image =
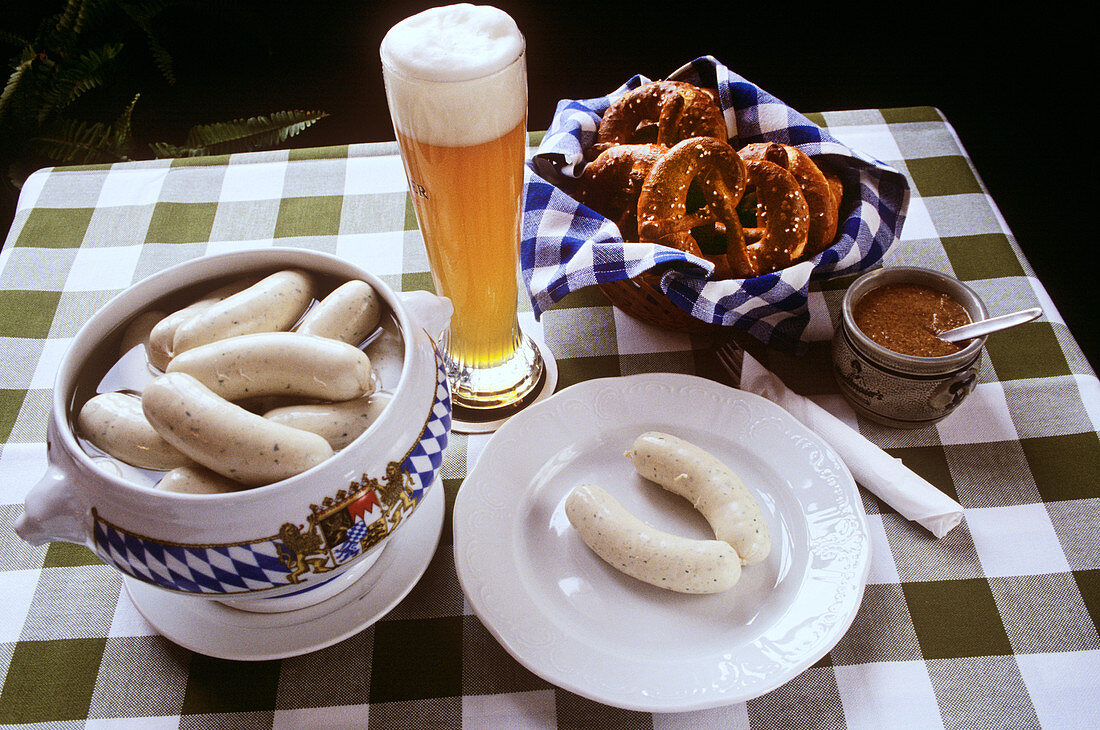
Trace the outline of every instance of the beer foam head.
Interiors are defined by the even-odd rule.
[[[396,130],[422,141],[443,146],[467,146],[496,139],[526,120],[526,68],[523,60],[524,40],[512,17],[495,7],[458,4],[432,8],[400,21],[384,36],[379,53],[386,71],[387,97]]]
[[[495,7],[457,4],[429,9],[405,19],[391,28],[382,41],[381,54],[383,61],[402,74],[427,81],[450,82],[471,80],[497,72],[511,64],[522,53],[524,40],[512,17]]]

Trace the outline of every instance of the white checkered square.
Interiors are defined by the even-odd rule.
[[[4,597],[0,604],[0,643],[14,643],[18,641],[35,593],[39,577],[39,570],[0,570],[0,594]]]
[[[894,161],[903,159],[903,155],[898,147],[897,142],[887,128],[880,125],[854,126],[845,126],[830,127],[828,131],[837,139],[854,150],[882,161]]]
[[[914,194],[911,198],[902,230],[899,237],[899,242],[918,240],[938,239],[938,233],[922,198]]]
[[[81,247],[77,252],[64,287],[65,292],[121,290],[127,288],[133,283],[134,275],[142,249],[141,245],[100,248]]]
[[[834,670],[847,724],[853,728],[889,728],[900,730],[907,728],[920,729],[943,726],[940,711],[925,663],[921,661],[885,662],[835,667]]]
[[[381,156],[351,156],[347,159],[343,193],[346,196],[401,192],[407,192],[408,186],[405,172],[400,156],[396,154]],[[354,148],[349,151],[349,155],[354,155]]]
[[[966,520],[985,575],[992,577],[1028,575],[1068,572],[1070,567],[1061,546],[1046,508],[1043,504],[1033,504],[972,509],[966,511]],[[1005,534],[1013,535],[1013,540],[1005,540]]]
[[[337,234],[335,255],[378,276],[397,275],[404,273],[403,261],[405,237],[402,231],[379,233]]]
[[[0,504],[22,504],[28,491],[34,486],[38,477],[45,474],[47,467],[46,448],[44,443],[26,443],[8,442],[0,452]]]
[[[1020,655],[1016,657],[1024,683],[1027,687],[1039,721],[1044,728],[1100,728],[1100,703],[1096,700],[1097,680],[1100,676],[1100,650],[1068,653]]]
[[[71,345],[72,338],[56,339],[52,338],[43,341],[41,354],[28,386],[33,389],[53,389],[61,361]]]
[[[940,439],[944,445],[963,444],[975,444],[1016,440],[1018,436],[1014,428],[1003,388],[1000,383],[980,383],[950,416],[936,424]]]
[[[867,518],[868,527],[871,545],[871,559],[868,580],[868,584],[899,584],[900,578],[890,544],[885,531],[881,514],[869,514]]]
[[[462,727],[476,727],[482,730],[515,730],[553,727],[557,726],[555,694],[554,690],[536,690],[523,692],[463,696],[462,701]]]
[[[112,168],[105,178],[97,200],[96,207],[151,205],[159,202],[162,186],[169,172],[166,161],[162,166],[129,166]]]
[[[698,730],[702,728],[720,728],[724,730],[750,730],[752,726],[750,721],[746,702],[706,710],[678,713],[662,713],[653,715],[653,730]]]
[[[286,171],[288,163],[284,160],[230,164],[226,168],[219,196],[219,201],[244,201],[278,199],[282,196]]]

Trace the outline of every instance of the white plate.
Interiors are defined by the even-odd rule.
[[[422,576],[436,551],[441,535],[446,502],[442,482],[436,482],[424,497],[424,501],[408,519],[408,523],[388,540],[378,559],[360,579],[336,595],[310,607],[278,613],[260,613],[235,609],[214,600],[177,595],[128,577],[124,578],[125,586],[140,614],[169,640],[191,650],[213,657],[238,660],[268,660],[295,656],[321,649],[360,632],[384,616],[405,597]]]
[[[542,678],[574,693],[616,707],[653,713],[704,709],[748,700],[786,683],[823,657],[849,628],[861,601],[870,563],[870,541],[861,500],[851,475],[830,447],[781,408],[762,398],[693,375],[649,374],[581,382],[516,415],[492,437],[457,494],[453,522],[456,569],[467,598],[480,620],[514,658]],[[655,588],[616,571],[593,554],[571,527],[564,513],[564,499],[575,486],[585,481],[603,486],[640,518],[670,532],[698,538],[714,538],[705,520],[684,500],[639,477],[624,453],[642,431],[657,430],[677,435],[716,455],[740,475],[763,507],[774,543],[766,561],[746,568],[734,589],[715,595],[686,595]]]

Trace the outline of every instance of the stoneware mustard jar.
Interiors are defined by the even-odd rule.
[[[266,612],[290,610],[323,600],[352,575],[365,570],[433,487],[450,431],[450,396],[435,338],[448,324],[452,310],[449,301],[426,292],[397,293],[371,272],[336,256],[302,249],[269,248],[210,255],[172,266],[135,284],[108,302],[80,329],[58,367],[48,424],[47,472],[25,498],[24,513],[15,521],[15,532],[33,545],[58,539],[85,545],[107,563],[126,575],[178,596],[220,600],[246,610]],[[387,314],[374,339],[363,345],[375,367],[375,378],[385,378],[389,401],[367,430],[327,459],[298,474],[267,485],[219,494],[193,494],[164,491],[142,471],[87,449],[75,425],[81,392],[88,391],[88,372],[101,373],[120,351],[132,354],[143,349],[119,345],[122,334],[142,313],[186,300],[192,293],[228,279],[256,278],[287,269],[301,270],[332,286],[358,279],[372,285]],[[150,379],[158,375],[142,356],[139,367]],[[98,387],[120,366],[113,365]]]
[[[978,337],[962,344],[957,351],[942,355],[922,356],[901,353],[877,343],[857,325],[856,314],[860,301],[872,291],[888,285],[913,284],[947,295],[965,309],[971,322],[987,319],[987,311],[983,302],[973,290],[955,278],[933,270],[914,267],[888,267],[868,272],[853,282],[844,295],[838,324],[832,344],[832,359],[834,375],[842,393],[858,413],[880,424],[900,428],[918,428],[936,423],[951,414],[974,388],[978,378],[981,354],[986,337]]]

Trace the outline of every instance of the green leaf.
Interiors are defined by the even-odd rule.
[[[191,157],[242,152],[275,146],[300,133],[324,117],[328,116],[328,112],[291,110],[277,112],[268,116],[260,116],[191,127],[184,145],[178,146],[167,143],[155,143],[150,146],[158,157]]]
[[[82,164],[123,161],[127,159],[115,138],[115,132],[112,125],[73,119],[58,119],[46,127],[42,132],[28,140],[28,148],[33,152],[43,156],[59,164]]]
[[[92,49],[56,68],[52,81],[42,94],[38,114],[39,121],[47,119],[50,115],[67,107],[82,95],[92,90],[106,85],[107,79],[105,72],[110,70],[123,48],[122,43],[110,43],[98,49]]]
[[[33,62],[33,58],[24,61],[17,65],[5,84],[3,91],[0,94],[0,118],[3,118],[19,88],[25,74]]]

